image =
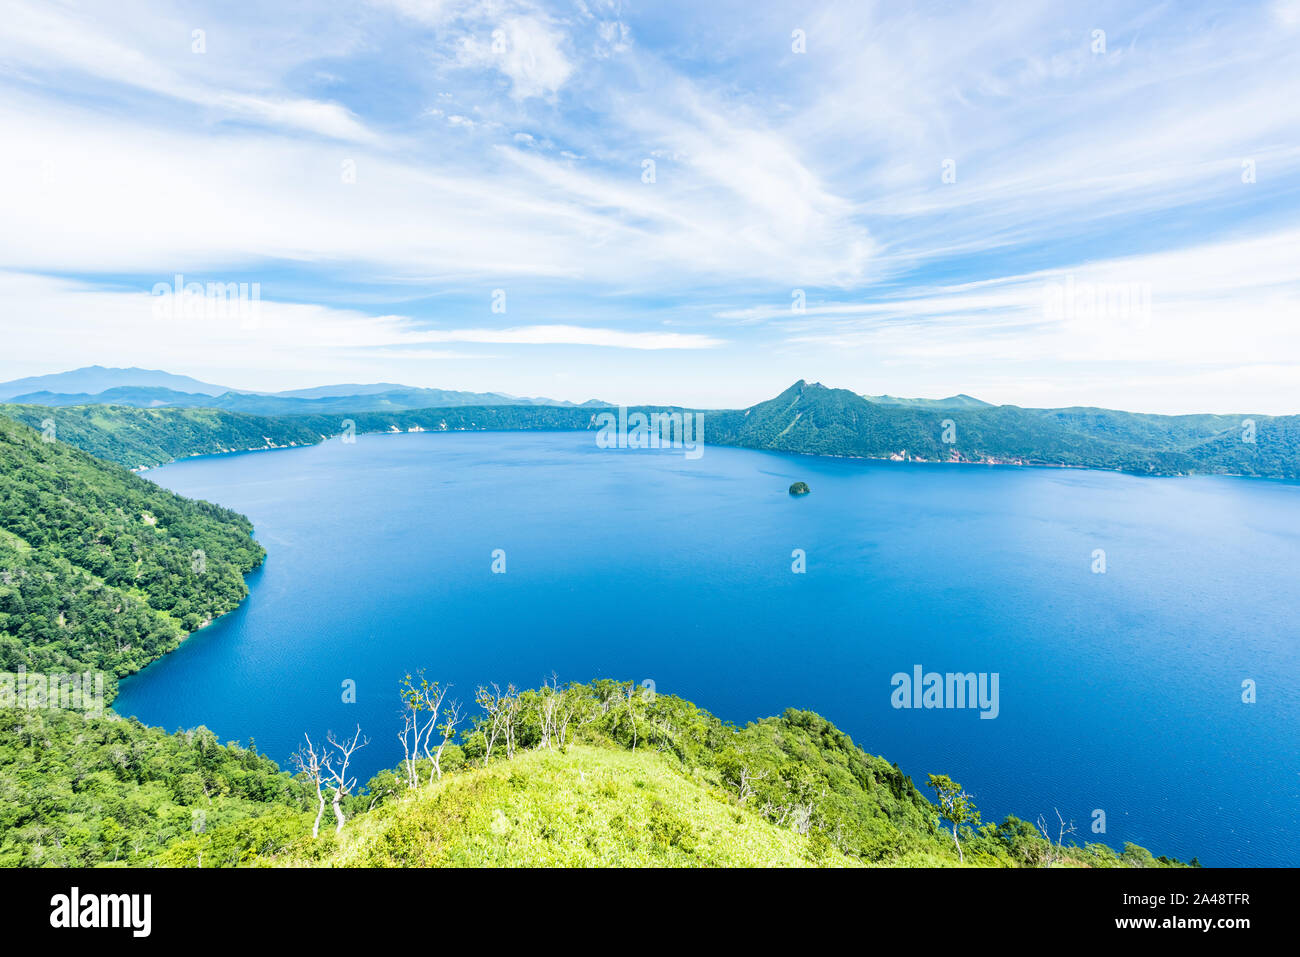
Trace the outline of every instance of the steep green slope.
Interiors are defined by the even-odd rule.
[[[175,647],[187,633],[235,607],[248,592],[242,576],[262,562],[265,553],[251,537],[251,524],[240,515],[211,504],[184,499],[115,465],[97,459],[61,441],[46,441],[42,434],[0,416],[0,671],[79,672],[87,668],[108,671],[110,699],[116,678],[131,673]]]
[[[206,728],[171,734],[110,713],[97,719],[66,710],[0,708],[0,867],[31,866],[69,867],[141,862],[182,836],[225,828],[257,828],[266,835],[282,834],[281,844],[300,838],[311,825],[303,787],[254,750],[219,744]],[[279,848],[271,836],[248,842],[253,852]]]
[[[46,433],[50,426],[57,440],[132,469],[154,466],[187,456],[313,444],[339,431],[339,422],[332,419],[326,431],[315,431],[302,422],[207,409],[171,408],[139,408],[132,406],[89,405],[55,409],[40,406],[0,405],[0,414]]]

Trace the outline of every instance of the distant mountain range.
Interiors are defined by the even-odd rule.
[[[134,368],[108,368],[96,365],[60,373],[23,378],[0,383],[0,401],[14,401],[17,397],[35,393],[45,393],[65,395],[94,395],[108,390],[125,387],[152,388],[213,396],[232,391],[226,387],[210,384],[187,376],[171,374],[163,371]]]
[[[941,399],[903,398],[886,395],[865,395],[861,397],[876,404],[900,406],[916,408],[946,408],[950,409],[971,408],[992,408],[992,404],[964,394],[960,394]]]
[[[0,402],[57,407],[101,404],[134,406],[141,408],[213,408],[255,415],[294,415],[407,410],[442,407],[532,405],[571,407],[602,407],[610,404],[591,399],[581,404],[546,398],[519,397],[500,392],[473,392],[413,387],[395,383],[341,384],[275,392],[238,390],[155,369],[91,367],[0,383]],[[905,398],[886,395],[863,395],[863,399],[879,405],[934,409],[991,408],[991,404],[964,394],[939,399]]]
[[[482,393],[412,387],[393,383],[331,385],[273,393],[265,393],[236,390],[157,370],[119,369],[94,366],[73,371],[0,383],[0,401],[55,407],[90,405],[124,405],[145,408],[212,408],[257,415],[294,415],[401,410],[440,407],[530,405],[572,406],[576,403],[545,398],[519,397],[503,393]],[[605,404],[592,400],[586,406]]]
[[[1151,475],[1229,474],[1300,480],[1300,416],[1230,415],[1150,415],[1094,408],[1033,409],[991,405],[963,395],[937,400],[908,400],[866,396],[801,380],[774,398],[739,410],[704,410],[704,443],[786,452],[919,462],[1030,465],[1111,469]],[[601,428],[599,412],[612,407],[594,401],[578,406],[487,394],[443,392],[439,390],[388,391],[368,394],[322,395],[316,398],[231,393],[200,399],[192,407],[14,404],[0,406],[0,413],[39,429],[52,418],[58,439],[135,469],[194,455],[311,444],[340,433],[347,418],[358,433],[507,430],[589,430]],[[268,414],[219,407],[218,402],[240,402],[242,397],[267,403]],[[396,396],[403,403],[437,395],[443,404],[413,408],[375,406]],[[631,411],[662,412],[664,407],[642,407]],[[356,390],[364,385],[322,388]],[[471,395],[487,400],[466,405]]]

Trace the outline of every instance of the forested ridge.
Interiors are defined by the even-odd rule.
[[[0,671],[79,672],[87,668],[108,672],[110,698],[116,681],[172,649],[190,632],[236,607],[248,592],[243,576],[262,562],[265,553],[252,538],[249,520],[225,508],[175,495],[117,465],[101,461],[62,441],[46,441],[46,435],[0,416]]]
[[[1230,474],[1287,479],[1300,478],[1300,416],[1228,415],[1153,415],[1092,408],[1037,409],[983,404],[964,396],[928,401],[867,397],[801,380],[773,399],[740,410],[703,410],[704,443],[797,453],[935,462],[980,462],[1115,469],[1151,475]],[[0,412],[35,427],[53,421],[61,439],[131,468],[148,467],[190,455],[311,444],[349,430],[358,434],[403,431],[519,430],[581,431],[599,429],[599,414],[608,407],[504,406],[461,406],[406,410],[308,415],[261,416],[209,409],[89,405],[58,408],[0,405]],[[630,411],[659,412],[660,407],[638,407]]]

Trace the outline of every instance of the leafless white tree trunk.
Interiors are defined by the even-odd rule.
[[[341,832],[345,821],[341,808],[341,799],[351,793],[356,781],[348,776],[348,767],[354,752],[370,743],[368,738],[362,740],[359,724],[352,740],[339,740],[331,731],[327,735],[327,742],[339,752],[338,757],[328,753],[323,760],[324,768],[334,782],[333,811],[337,821],[336,834]],[[334,768],[337,760],[338,767]]]
[[[499,687],[494,683],[490,692],[485,686],[480,686],[476,693],[476,703],[485,711],[488,721],[488,728],[484,731],[485,743],[485,752],[483,762],[485,768],[490,760],[492,750],[500,733],[503,714],[502,696]]]
[[[442,738],[437,748],[432,754],[430,758],[432,766],[430,773],[429,783],[432,783],[435,778],[440,779],[442,774],[440,763],[445,748],[449,741],[454,735],[455,729],[461,719],[461,706],[459,700],[454,700],[447,706],[445,723],[441,726]],[[428,755],[428,740],[426,736],[426,755]]]
[[[754,782],[767,778],[767,772],[755,773],[750,771],[749,766],[742,766],[738,783],[739,803],[743,804],[755,793]]]
[[[1063,857],[1063,840],[1066,833],[1074,834],[1076,830],[1073,820],[1067,825],[1058,809],[1054,808],[1059,824],[1058,836],[1055,846],[1041,814],[1037,821],[1039,828],[1043,833],[1047,844],[1047,853],[1044,866],[1051,867]]]
[[[306,744],[293,755],[293,762],[300,772],[306,774],[315,787],[318,801],[318,808],[312,831],[313,839],[318,836],[325,805],[324,784],[326,772],[326,749],[322,748],[319,754],[308,735],[304,733]]]
[[[517,690],[513,684],[508,684],[502,707],[507,759],[512,759],[515,754],[516,733],[520,711],[520,702]]]
[[[563,749],[567,742],[567,731],[576,709],[575,695],[571,690],[566,688],[561,694],[557,706],[557,718],[556,723],[559,745]]]
[[[627,689],[626,696],[626,701],[628,717],[632,732],[632,744],[631,751],[635,752],[637,742],[638,738],[637,733],[637,728],[633,708],[633,701],[637,687],[634,682],[630,682]]]

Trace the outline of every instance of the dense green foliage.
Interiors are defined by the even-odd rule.
[[[381,433],[412,430],[580,430],[594,427],[595,413],[588,409],[548,406],[468,407],[427,409],[413,412],[367,413],[270,417],[209,409],[175,408],[143,408],[95,405],[58,408],[0,405],[0,413],[38,429],[46,422],[53,421],[58,438],[98,456],[134,469],[156,466],[183,457],[237,451],[310,445],[343,432],[350,420],[356,433]]]
[[[299,422],[271,419],[209,409],[147,408],[93,405],[57,409],[36,406],[0,405],[0,414],[40,430],[52,422],[57,439],[104,459],[135,469],[154,466],[180,458],[194,455],[298,445],[311,445],[340,430],[338,420],[331,421],[328,432],[316,432]]]
[[[1118,469],[1143,474],[1223,473],[1289,479],[1300,478],[1300,416],[1187,415],[1164,416],[1085,408],[1039,409],[989,405],[962,395],[943,400],[870,399],[852,392],[800,381],[777,397],[747,409],[704,412],[704,442],[796,453],[950,462],[985,462]],[[36,427],[49,418],[56,423],[60,437],[93,453],[132,467],[150,466],[188,455],[309,444],[343,431],[348,420],[358,433],[477,430],[590,430],[598,428],[599,406],[568,407],[519,405],[454,407],[269,417],[194,408],[137,409],[124,406],[85,406],[54,409],[34,406],[0,406],[0,412]]]
[[[172,734],[109,714],[97,719],[61,710],[0,708],[0,866],[83,866],[110,863],[139,863],[160,852],[169,842],[197,832],[232,828],[244,836],[237,856],[213,861],[233,865],[259,851],[277,850],[304,834],[305,793],[301,786],[255,750],[220,744],[206,728]],[[274,834],[278,825],[285,841],[249,836],[254,829]]]
[[[473,720],[443,759],[441,776],[432,775],[429,761],[417,760],[413,779],[404,766],[375,776],[365,791],[344,800],[349,820],[342,833],[311,839],[307,820],[293,840],[280,821],[232,824],[178,839],[156,862],[180,867],[231,861],[352,866],[670,864],[862,864],[894,866],[1171,866],[1178,864],[1131,845],[1122,854],[1102,845],[1063,844],[1012,816],[1001,824],[980,826],[973,813],[944,827],[940,811],[895,764],[868,754],[821,716],[797,709],[738,728],[675,696],[649,694],[632,684],[603,680],[589,684],[496,693],[492,709]],[[965,861],[953,841],[952,824],[959,831]]]
[[[60,710],[0,709],[0,866],[64,866],[121,863],[178,866],[277,865],[608,864],[957,866],[961,860],[935,806],[896,765],[866,753],[823,717],[796,709],[738,728],[675,696],[650,695],[632,684],[606,681],[502,694],[497,712],[474,718],[443,757],[441,777],[431,780],[429,761],[417,761],[415,787],[403,768],[377,774],[365,790],[344,799],[348,823],[337,837],[329,826],[312,839],[314,789],[303,775],[291,778],[253,748],[220,744],[206,728],[172,734],[109,714],[100,719]],[[1024,821],[1011,817],[998,826],[959,827],[966,866],[1167,866],[1177,864],[1129,844],[1122,853],[1098,844],[1061,846]]]
[[[852,392],[800,381],[778,397],[745,410],[710,414],[705,437],[712,443],[801,453],[918,460],[1015,463],[1116,469],[1145,474],[1226,473],[1281,478],[1300,478],[1300,416],[1250,418],[1230,415],[1158,416],[1094,409],[1026,409],[1014,406],[932,407],[903,406],[873,402]]]
[[[347,414],[366,411],[389,411],[438,407],[533,405],[573,406],[573,403],[542,399],[521,398],[499,393],[478,393],[397,386],[385,387],[360,387],[360,393],[316,395],[317,390],[303,390],[306,394],[263,394],[228,391],[219,395],[176,391],[168,388],[131,385],[115,387],[95,394],[70,394],[39,391],[13,395],[12,403],[55,407],[98,404],[153,408],[170,406],[215,409],[258,416],[329,414]]]
[[[244,517],[208,503],[188,500],[62,442],[45,440],[42,434],[0,416],[0,671],[79,672],[88,668],[108,672],[110,698],[114,682],[172,649],[187,633],[235,607],[248,592],[242,576],[262,562],[264,552],[251,537],[251,526]]]

